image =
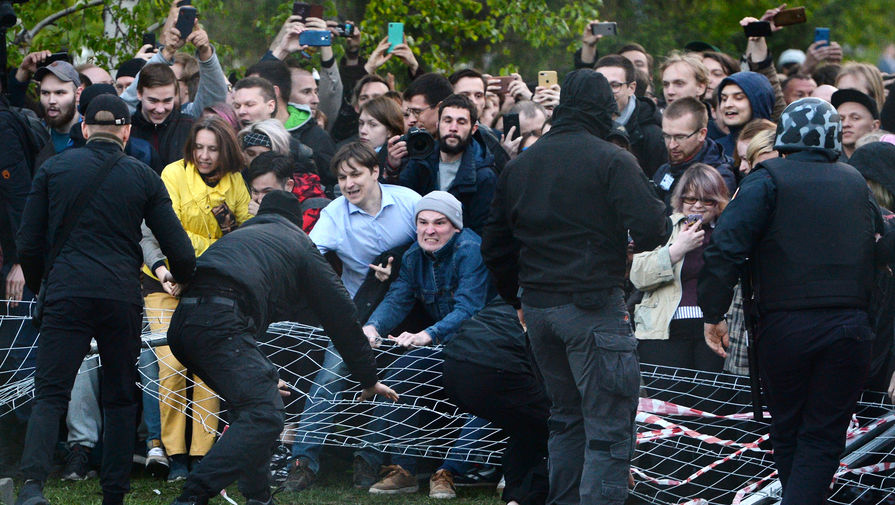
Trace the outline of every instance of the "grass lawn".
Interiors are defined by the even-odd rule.
[[[493,486],[478,488],[459,488],[457,500],[437,500],[428,498],[428,482],[423,480],[420,484],[420,491],[414,495],[386,496],[374,496],[363,490],[356,490],[351,485],[351,456],[342,449],[340,454],[324,451],[322,463],[324,471],[315,485],[300,493],[280,492],[275,499],[279,505],[359,505],[432,504],[437,503],[455,505],[498,505],[502,503]],[[80,482],[65,482],[52,477],[43,491],[53,505],[102,505],[101,493],[98,478]],[[155,479],[143,472],[136,472],[132,475],[131,490],[124,502],[129,505],[169,505],[179,494],[182,483],[169,483]],[[246,501],[233,484],[228,490],[229,497],[241,505]],[[219,496],[210,502],[216,505],[227,505],[227,501]]]

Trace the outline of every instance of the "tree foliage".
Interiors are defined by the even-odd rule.
[[[322,0],[327,18],[359,21],[363,34],[362,54],[369,54],[386,34],[388,23],[400,20],[417,57],[430,69],[448,71],[467,64],[494,74],[519,69],[526,78],[543,69],[569,70],[572,53],[588,20],[599,18],[619,22],[619,40],[601,40],[599,50],[603,55],[630,41],[638,41],[658,58],[692,40],[708,41],[729,54],[738,56],[746,44],[737,20],[748,15],[757,17],[776,4],[754,0],[731,2],[708,2],[704,0],[357,0]],[[163,20],[171,0],[139,0],[133,9],[126,9],[122,0],[101,0],[102,6],[87,7],[61,18],[39,32],[29,44],[24,39],[13,45],[14,38],[51,14],[69,7],[85,5],[92,0],[36,0],[15,5],[21,23],[7,34],[11,64],[17,64],[28,49],[67,49],[76,53],[88,47],[98,63],[105,65],[131,57],[138,47],[142,33]],[[837,0],[817,0],[808,6],[808,23],[785,28],[768,41],[775,55],[788,47],[806,48],[813,40],[814,26],[830,27],[832,37],[845,47],[847,59],[872,59],[890,38],[891,2],[880,0],[841,1]],[[289,0],[193,0],[202,21],[227,68],[243,68],[259,59],[291,10]],[[104,34],[104,12],[122,28],[120,36],[109,37]],[[390,62],[383,70],[402,77],[404,70],[397,62]]]

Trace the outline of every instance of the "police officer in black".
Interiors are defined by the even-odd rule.
[[[862,176],[853,167],[836,161],[841,149],[841,121],[834,107],[818,98],[804,98],[790,104],[782,114],[774,147],[786,157],[764,161],[741,184],[739,191],[720,217],[704,256],[705,263],[698,286],[698,299],[705,318],[705,337],[708,345],[723,357],[729,341],[724,316],[743,265],[748,258],[758,311],[757,354],[764,397],[772,417],[770,432],[776,466],[783,488],[783,505],[811,505],[823,503],[844,446],[846,430],[871,361],[872,338],[867,312],[878,248],[874,235],[882,230],[881,215]]]
[[[192,246],[172,208],[171,200],[159,176],[143,163],[122,153],[130,134],[130,116],[126,104],[116,95],[101,95],[90,102],[81,128],[87,143],[83,148],[69,149],[48,160],[37,170],[25,208],[16,244],[27,287],[34,292],[45,289],[41,334],[38,342],[35,377],[35,401],[26,436],[21,470],[26,480],[15,504],[20,505],[47,505],[41,489],[50,471],[60,420],[69,401],[72,385],[93,337],[97,342],[103,367],[102,400],[104,422],[101,479],[104,505],[120,505],[129,487],[129,476],[134,446],[139,394],[135,385],[138,379],[136,366],[142,326],[142,302],[138,272],[143,261],[140,245],[142,224],[144,218],[170,262],[171,280],[188,281],[196,265]]]
[[[268,193],[262,201],[257,216],[213,244],[198,260],[194,280],[186,289],[172,318],[168,334],[168,342],[175,356],[226,400],[229,406],[230,427],[190,474],[180,495],[171,505],[203,505],[236,479],[248,505],[270,505],[274,503],[270,493],[268,464],[273,446],[283,427],[283,403],[278,390],[278,370],[259,350],[257,342],[271,322],[290,319],[298,305],[309,306],[319,319],[354,378],[363,387],[362,400],[378,394],[397,400],[395,392],[378,381],[371,347],[360,326],[354,305],[335,272],[300,227],[302,218],[301,205],[293,193],[278,190]]]

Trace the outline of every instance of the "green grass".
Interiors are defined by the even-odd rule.
[[[323,471],[317,483],[309,489],[299,493],[281,492],[275,498],[279,505],[390,505],[403,504],[498,505],[502,503],[493,486],[478,488],[459,488],[458,499],[447,501],[428,498],[428,482],[421,482],[419,493],[412,495],[388,496],[377,496],[369,494],[366,490],[357,490],[352,487],[349,453],[344,449],[324,451],[322,462]],[[155,479],[141,472],[135,472],[132,476],[130,493],[126,496],[125,505],[168,505],[179,495],[182,483],[170,483]],[[96,478],[80,482],[65,482],[52,477],[43,491],[53,505],[101,505],[102,500],[99,482]],[[229,497],[241,505],[245,502],[234,484],[227,489]],[[216,497],[210,503],[217,505],[229,505],[222,497]]]

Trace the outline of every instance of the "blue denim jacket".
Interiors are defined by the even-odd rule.
[[[383,335],[392,330],[405,318],[412,308],[414,300],[419,300],[427,312],[436,322],[425,330],[433,339],[433,344],[443,344],[455,334],[462,322],[476,314],[496,293],[488,271],[485,266],[480,252],[481,238],[471,230],[465,228],[434,254],[426,253],[415,242],[404,254],[399,275],[390,287],[386,296],[366,323],[372,325]]]

